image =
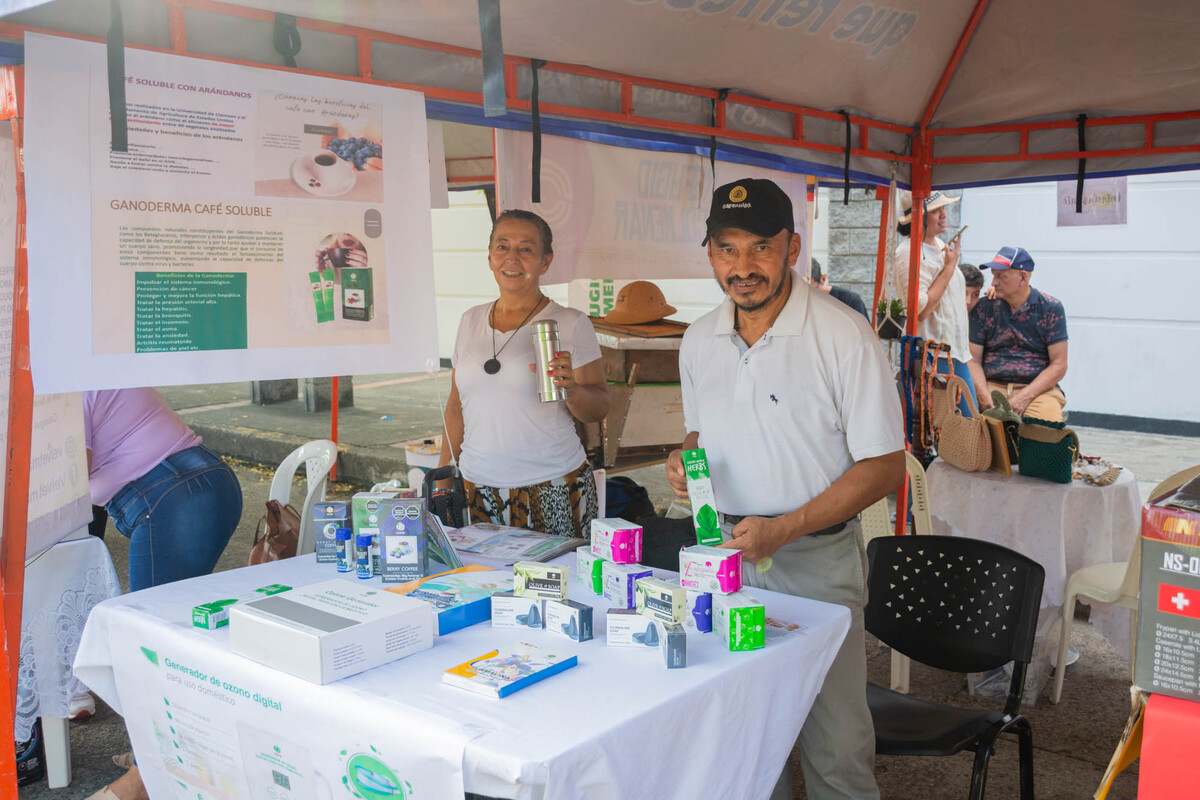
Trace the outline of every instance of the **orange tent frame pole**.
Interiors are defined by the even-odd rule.
[[[0,119],[9,119],[12,131],[15,162],[17,212],[12,297],[0,302],[12,302],[11,373],[3,515],[3,533],[0,539],[0,591],[4,611],[0,616],[0,643],[4,648],[4,658],[0,659],[0,676],[5,692],[0,704],[0,731],[9,733],[13,730],[18,679],[26,539],[33,400],[33,389],[30,367],[27,299],[28,267],[25,232],[26,216],[23,162],[23,67],[5,67],[0,75],[3,85],[3,94],[0,100]],[[0,746],[0,796],[17,797],[15,752],[13,748]]]
[[[876,187],[876,199],[881,201],[881,214],[878,238],[876,268],[874,286],[873,301],[869,315],[873,325],[875,322],[875,317],[880,299],[882,295],[882,286],[885,276],[887,259],[889,255],[886,251],[888,237],[889,233],[888,229],[890,192],[888,187]]]

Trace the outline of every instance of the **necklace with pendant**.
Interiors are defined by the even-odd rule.
[[[494,321],[494,312],[497,301],[493,302],[492,307],[489,311],[489,327],[491,331],[493,350],[493,356],[484,362],[483,369],[488,375],[496,375],[501,369],[502,363],[498,360],[498,356],[522,327],[542,308],[544,295],[524,319],[497,350],[496,343]]]

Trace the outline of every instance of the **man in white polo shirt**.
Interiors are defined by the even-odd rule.
[[[738,547],[755,566],[742,571],[748,584],[844,605],[852,611],[852,627],[831,668],[798,739],[808,798],[879,798],[874,778],[874,731],[866,699],[866,660],[862,610],[865,600],[865,553],[856,514],[898,486],[905,470],[899,399],[882,346],[861,315],[799,279],[792,270],[802,250],[789,197],[771,180],[744,179],[714,191],[705,240],[714,275],[728,298],[688,328],[680,349],[680,370],[687,435],[682,448],[705,447],[727,546]],[[678,450],[667,460],[668,479],[677,493],[686,497],[686,483]],[[786,764],[772,798],[792,798],[790,768]]]

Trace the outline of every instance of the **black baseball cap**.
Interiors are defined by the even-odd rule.
[[[707,233],[701,244],[706,246],[713,232],[726,228],[736,228],[767,237],[773,236],[785,229],[791,233],[795,231],[792,203],[787,194],[772,180],[747,178],[722,185],[714,191],[706,226]]]

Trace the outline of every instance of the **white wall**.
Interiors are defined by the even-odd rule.
[[[1032,284],[1061,300],[1067,312],[1070,341],[1068,374],[1064,382],[1070,410],[1175,420],[1200,421],[1200,255],[1200,171],[1129,177],[1127,225],[1060,228],[1056,226],[1056,183],[1045,183],[966,190],[962,206],[962,221],[972,226],[964,236],[964,261],[977,264],[989,260],[1002,245],[1014,245],[1026,248],[1037,263]]]
[[[440,356],[448,359],[451,355],[459,318],[468,307],[496,299],[496,287],[487,266],[486,248],[491,222],[485,197],[482,191],[450,193],[450,208],[432,210],[435,277]],[[722,300],[724,294],[712,279],[656,281],[670,303],[679,310],[673,318],[690,322],[710,310]],[[828,191],[821,189],[814,229],[813,254],[823,265],[828,265]],[[558,302],[567,303],[567,285],[544,286],[546,293]]]

